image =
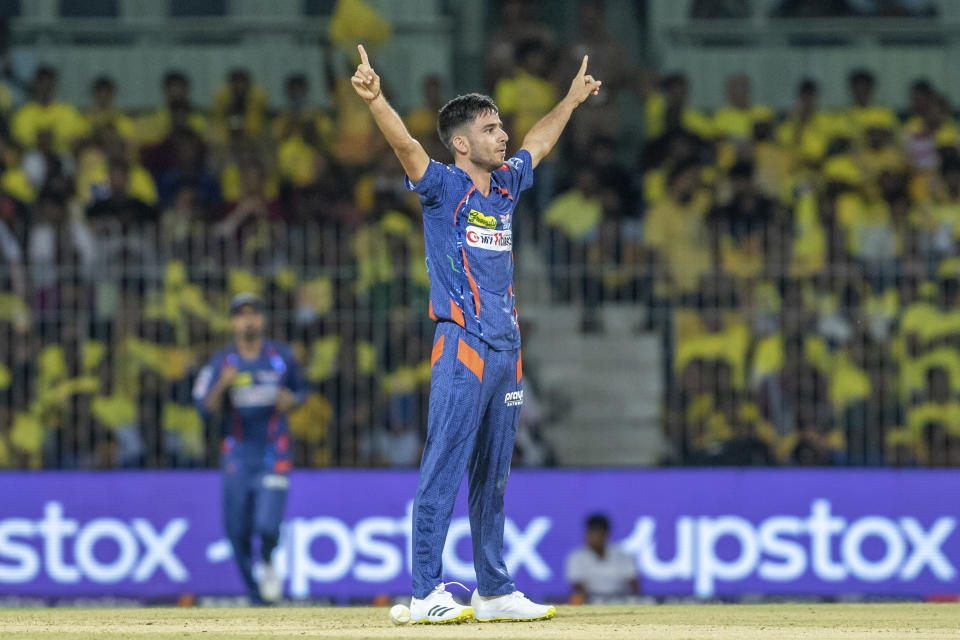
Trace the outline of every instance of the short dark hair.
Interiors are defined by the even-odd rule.
[[[533,53],[543,51],[544,47],[543,43],[537,38],[528,38],[520,41],[516,46],[514,52],[516,64],[522,64],[529,55]]]
[[[288,75],[285,81],[285,85],[288,89],[292,86],[297,86],[297,85],[306,87],[308,83],[307,77],[303,72],[299,72]]]
[[[178,82],[183,84],[188,85],[189,81],[185,73],[179,70],[172,70],[165,73],[163,81],[164,88],[165,87]]]
[[[911,91],[924,93],[929,94],[934,93],[934,88],[932,83],[926,78],[921,77],[915,80],[911,85]]]
[[[93,81],[92,86],[92,90],[107,89],[115,89],[114,81],[110,77],[105,75],[100,75]]]
[[[866,69],[861,68],[853,71],[849,74],[848,81],[851,85],[858,82],[867,82],[871,84],[875,83],[875,78],[872,72]]]
[[[678,72],[674,72],[663,76],[660,80],[660,86],[663,91],[669,91],[675,86],[677,86],[687,82],[687,77],[682,73]]]
[[[817,94],[819,89],[817,82],[810,78],[803,78],[798,85],[798,95],[806,95]]]
[[[439,111],[437,129],[441,141],[453,154],[452,138],[456,129],[467,123],[471,123],[477,117],[488,112],[496,114],[500,111],[491,97],[481,94],[471,93],[456,97],[445,104]]]
[[[595,513],[587,517],[586,522],[586,529],[601,529],[605,531],[609,531],[610,525],[609,519],[603,514],[599,513]]]
[[[35,75],[36,80],[42,77],[58,78],[58,72],[56,68],[48,65],[44,65],[37,68]]]

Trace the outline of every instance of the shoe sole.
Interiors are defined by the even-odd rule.
[[[556,609],[552,606],[545,615],[537,617],[529,618],[501,617],[483,619],[485,618],[474,618],[479,622],[529,622],[547,620],[553,618],[556,614]]]
[[[474,611],[470,608],[466,608],[456,617],[444,620],[430,620],[426,618],[416,621],[411,621],[411,624],[435,624],[433,625],[441,624],[462,623],[474,619]]]

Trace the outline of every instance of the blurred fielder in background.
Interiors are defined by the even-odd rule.
[[[282,594],[282,585],[272,563],[272,554],[278,543],[289,483],[288,474],[291,468],[291,446],[286,413],[305,399],[306,384],[288,346],[264,338],[265,321],[262,301],[252,293],[240,293],[231,300],[230,311],[234,341],[215,355],[199,374],[193,392],[195,404],[203,417],[215,416],[223,420],[226,433],[222,446],[223,502],[225,525],[249,598],[253,604],[276,602]],[[255,535],[261,539],[260,553],[263,562],[255,572],[251,539]]]

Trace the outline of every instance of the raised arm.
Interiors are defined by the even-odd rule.
[[[398,158],[407,176],[414,182],[418,182],[424,175],[429,165],[429,157],[419,142],[411,136],[400,117],[382,94],[379,77],[370,65],[363,45],[357,45],[362,60],[351,80],[354,88],[360,97],[365,100],[379,128]]]
[[[597,95],[602,82],[594,79],[591,75],[585,74],[589,57],[585,55],[580,68],[577,74],[572,81],[567,95],[547,114],[536,123],[525,136],[521,147],[530,153],[534,168],[552,150],[572,114],[574,109],[590,95]]]

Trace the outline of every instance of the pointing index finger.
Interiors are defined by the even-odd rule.
[[[358,44],[358,48],[361,58],[362,63],[369,66],[369,62],[367,54],[362,44]]]
[[[587,67],[588,59],[588,55],[584,55],[580,68],[578,72],[578,77],[584,77]]]

